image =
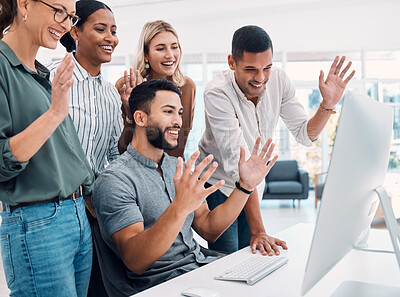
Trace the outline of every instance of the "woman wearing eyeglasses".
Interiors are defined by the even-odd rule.
[[[86,296],[90,276],[92,256],[92,245],[90,229],[86,215],[82,195],[90,193],[94,177],[81,146],[72,121],[68,116],[70,91],[73,81],[73,73],[74,63],[70,54],[66,55],[58,69],[52,84],[48,81],[49,71],[35,59],[40,47],[55,49],[61,36],[70,30],[79,18],[75,16],[75,0],[0,0],[0,152],[0,198],[2,205],[0,235],[2,261],[10,296]]]
[[[95,175],[98,176],[110,162],[119,156],[118,142],[123,126],[120,107],[121,102],[120,97],[114,85],[104,79],[101,73],[101,64],[110,62],[114,50],[118,44],[117,29],[116,23],[111,9],[102,2],[94,0],[76,1],[76,13],[81,18],[70,32],[64,35],[60,41],[66,48],[68,52],[73,52],[73,60],[75,64],[74,73],[74,83],[71,89],[70,104],[69,102],[70,115],[73,121],[83,149]],[[94,245],[94,250],[91,280],[88,295],[95,297],[107,296],[103,285]],[[91,202],[90,198],[85,198],[89,209],[88,216],[91,226],[98,223],[95,220],[94,208],[90,209]],[[61,61],[49,66],[51,80],[55,77],[57,68]]]

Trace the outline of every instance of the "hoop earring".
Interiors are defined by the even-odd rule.
[[[27,18],[27,15],[25,15],[22,19],[23,22],[26,22]]]
[[[147,60],[145,60],[145,69],[149,69],[150,67],[150,66]]]

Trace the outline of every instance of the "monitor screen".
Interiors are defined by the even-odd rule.
[[[309,291],[325,274],[361,240],[368,230],[378,205],[379,201],[374,189],[383,184],[388,165],[393,121],[393,109],[389,106],[357,93],[348,92],[344,99],[328,172],[306,268],[302,289],[302,295]]]

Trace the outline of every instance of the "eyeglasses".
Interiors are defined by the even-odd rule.
[[[79,17],[75,15],[69,14],[63,9],[58,8],[51,5],[41,0],[38,0],[36,1],[42,3],[51,8],[55,11],[54,18],[55,21],[59,23],[63,23],[69,17],[72,23],[72,26],[75,26],[80,19]]]

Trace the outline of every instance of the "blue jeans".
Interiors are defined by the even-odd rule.
[[[244,209],[242,210],[238,217],[232,224],[214,243],[208,241],[208,247],[211,249],[229,254],[247,246],[249,246],[251,237],[250,229],[247,220]],[[209,209],[212,210],[218,206],[226,201],[228,197],[224,195],[221,191],[217,190],[217,191],[208,196],[207,201]],[[211,186],[210,184],[206,183],[205,186],[207,188]]]
[[[21,207],[11,211],[8,206],[1,213],[2,220],[0,230],[1,253],[7,284],[11,292],[10,296],[22,296],[31,297],[36,296],[47,297],[86,297],[90,276],[92,260],[92,243],[90,227],[86,216],[83,198],[75,200],[70,199],[62,202],[61,198],[58,202]]]

